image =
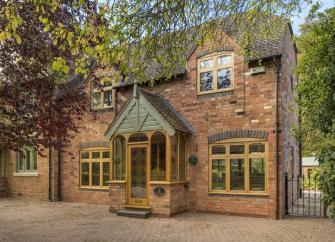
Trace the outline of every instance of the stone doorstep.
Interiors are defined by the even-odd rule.
[[[138,218],[147,219],[150,215],[151,217],[151,211],[147,209],[140,209],[138,208],[134,209],[130,208],[126,208],[117,211],[117,216],[122,216],[127,217]]]

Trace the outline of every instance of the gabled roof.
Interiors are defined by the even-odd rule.
[[[165,99],[162,95],[155,93],[151,93],[143,89],[139,89],[139,91],[146,99],[156,110],[158,112],[165,118],[174,129],[185,132],[190,133],[194,133],[194,129],[193,128],[183,116],[178,112],[176,110],[169,101]]]
[[[113,135],[131,132],[138,132],[152,130],[150,131],[159,130],[165,130],[168,135],[174,135],[176,130],[187,133],[194,133],[194,129],[181,114],[176,111],[169,101],[162,96],[158,94],[151,93],[142,89],[137,88],[135,84],[134,90],[134,94],[127,102],[122,110],[109,126],[105,133],[105,136],[110,139]]]

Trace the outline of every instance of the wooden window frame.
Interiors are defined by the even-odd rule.
[[[234,90],[234,53],[231,51],[227,51],[223,52],[218,52],[207,55],[202,57],[197,60],[197,95],[211,94],[214,93],[229,91]],[[232,69],[231,78],[231,87],[226,88],[222,89],[218,89],[218,70],[223,69],[225,68],[230,68]],[[205,91],[200,92],[200,74],[204,72],[208,72],[211,71],[213,76],[213,90]],[[222,65],[218,65],[218,58],[224,56],[231,56],[231,60],[232,60],[231,64]],[[204,68],[200,68],[200,62],[205,61],[211,59],[213,64],[212,67]]]
[[[94,110],[109,109],[113,107],[114,100],[114,96],[113,87],[112,85],[104,87],[99,89],[100,88],[94,88],[93,81],[91,84],[91,109]],[[104,93],[108,91],[111,91],[112,93],[112,102],[111,106],[104,106]],[[94,98],[94,94],[97,94],[95,93],[100,93],[100,105],[95,107],[94,108],[93,102]]]
[[[111,180],[112,172],[112,152],[107,148],[91,148],[87,149],[84,149],[80,150],[80,163],[79,161],[80,171],[79,175],[80,183],[80,188],[97,189],[108,189],[108,185],[104,185],[103,182],[103,165],[105,162],[109,162],[109,175],[110,179],[108,180]],[[99,162],[100,166],[100,186],[96,186],[92,185],[92,163],[95,162]],[[82,163],[88,163],[89,165],[89,185],[82,185]],[[92,153],[95,152],[100,152],[100,158],[98,159],[93,159],[92,157]],[[82,159],[82,153],[85,153],[83,152],[88,152],[89,154],[89,158],[87,159]],[[103,158],[103,152],[108,152],[110,153],[109,158]]]
[[[232,139],[224,141],[214,143],[209,145],[209,170],[209,193],[235,194],[258,195],[267,195],[268,191],[268,143],[266,140],[254,139],[244,139]],[[254,191],[250,190],[250,158],[264,158],[265,162],[264,168],[265,176],[265,187],[264,191]],[[230,158],[244,158],[244,190],[231,190],[230,177]],[[226,178],[225,176],[226,186],[226,190],[212,189],[212,160],[216,159],[225,159]],[[265,145],[265,150],[263,154],[255,153],[249,154],[249,144],[261,143]],[[230,154],[230,146],[239,144],[244,144],[244,154]],[[213,155],[212,152],[212,147],[219,145],[225,145],[226,150],[225,154]]]

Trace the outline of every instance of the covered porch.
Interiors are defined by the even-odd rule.
[[[170,217],[173,214],[187,211],[189,205],[188,196],[189,190],[187,176],[187,157],[191,135],[194,133],[192,126],[179,114],[169,102],[160,95],[147,92],[147,91],[140,89],[135,85],[133,95],[128,101],[124,108],[111,124],[105,134],[110,142],[113,159],[112,160],[112,179],[109,183],[109,190],[111,201],[111,211],[117,211],[125,208],[150,210],[154,215]]]

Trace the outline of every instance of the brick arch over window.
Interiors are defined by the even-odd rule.
[[[257,130],[228,130],[230,131],[226,131],[209,136],[208,137],[208,144],[228,139],[239,138],[251,138],[264,139],[268,139],[269,134],[267,131]]]

